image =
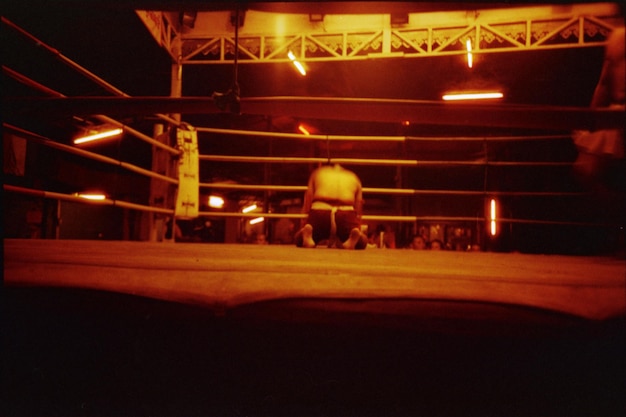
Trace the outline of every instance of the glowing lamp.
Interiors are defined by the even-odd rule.
[[[75,193],[74,195],[81,198],[92,201],[102,201],[106,199],[106,195],[99,193]]]
[[[104,131],[103,131],[85,136],[74,139],[74,144],[80,144],[113,137],[122,134],[123,130],[122,128],[116,128]]]
[[[471,45],[471,39],[467,39],[466,44],[467,54],[467,58],[468,68],[472,68],[473,66],[472,43]]]
[[[245,207],[242,209],[242,213],[248,213],[253,211],[257,209],[259,207],[255,204],[252,204],[252,205]]]
[[[298,130],[303,134],[309,137],[310,133],[307,129],[303,124],[299,124],[298,126]]]
[[[503,98],[503,94],[500,92],[480,92],[476,93],[469,93],[449,94],[443,95],[442,98],[445,101],[474,100],[489,99],[498,99]]]
[[[305,76],[306,75],[306,71],[303,66],[296,58],[292,51],[289,51],[288,54],[289,59],[290,59],[298,71],[299,71],[301,75]]]
[[[224,204],[225,203],[223,198],[218,196],[211,195],[210,197],[209,195],[209,202],[208,200],[209,207],[214,208],[223,208]]]
[[[489,214],[490,226],[489,231],[491,236],[495,236],[497,233],[497,203],[495,199],[491,199],[490,201]]]

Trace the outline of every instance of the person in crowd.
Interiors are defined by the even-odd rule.
[[[266,245],[269,243],[265,234],[263,233],[257,233],[255,237],[254,243],[257,244],[262,245]]]
[[[389,225],[385,225],[381,227],[382,229],[382,235],[383,247],[389,249],[396,249],[396,236],[395,232],[391,226]]]
[[[380,237],[379,233],[375,231],[371,231],[368,235],[368,239],[367,248],[370,249],[376,249],[380,247]]]
[[[374,248],[372,247],[383,249],[396,249],[396,235],[394,229],[388,225],[384,225],[382,224],[377,226],[375,231],[370,232],[368,236],[368,248]]]
[[[361,181],[355,173],[342,167],[338,164],[320,166],[310,176],[304,198],[302,211],[308,215],[301,228],[296,235],[296,247],[315,248],[322,240],[328,240],[328,247],[335,247],[349,249],[365,249],[368,241],[367,236],[361,232],[361,219],[363,202]]]
[[[435,239],[430,242],[430,249],[433,250],[443,250],[443,243],[441,240]]]
[[[411,250],[426,250],[427,248],[427,243],[424,237],[420,235],[414,235],[409,246]]]
[[[294,220],[286,218],[282,218],[277,221],[274,224],[272,243],[276,244],[287,245],[294,245],[294,237],[296,230],[296,224]]]

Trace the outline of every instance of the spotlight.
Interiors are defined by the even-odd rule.
[[[214,92],[212,95],[212,98],[217,107],[222,111],[230,110],[231,113],[236,114],[240,114],[240,102],[239,91],[238,87],[233,87],[235,88],[229,90],[225,93]]]
[[[405,25],[409,23],[409,17],[408,13],[391,13],[390,18],[390,23],[392,27],[398,26]]]
[[[181,26],[193,29],[194,28],[197,17],[197,11],[192,11],[190,12],[181,12],[179,16],[179,22]]]
[[[237,20],[239,20],[238,25],[238,27],[242,27],[244,25],[246,12],[245,10],[241,11],[242,10],[238,11],[231,12],[230,17],[230,24],[234,27],[236,26],[237,22]]]
[[[209,207],[214,208],[223,208],[225,202],[223,198],[219,196],[211,195],[208,202]]]

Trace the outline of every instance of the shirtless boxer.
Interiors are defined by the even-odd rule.
[[[309,178],[308,187],[304,197],[303,212],[309,214],[303,226],[296,235],[296,245],[300,247],[313,248],[322,240],[329,240],[329,247],[336,247],[350,249],[365,249],[368,237],[361,232],[360,225],[363,204],[361,183],[357,175],[338,164],[323,166],[314,171]]]

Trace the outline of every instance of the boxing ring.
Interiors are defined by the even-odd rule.
[[[609,257],[553,256],[486,252],[382,250],[349,251],[297,248],[291,245],[207,244],[177,244],[172,241],[156,242],[125,242],[69,240],[21,240],[7,239],[4,243],[4,283],[10,287],[48,287],[77,288],[126,294],[172,302],[203,306],[219,316],[244,305],[272,300],[311,299],[364,301],[390,299],[466,301],[496,305],[505,304],[554,312],[594,320],[603,320],[622,316],[626,311],[626,265],[623,260]],[[178,180],[149,170],[56,142],[5,123],[5,128],[39,144],[119,167],[164,183],[178,185]],[[90,202],[79,196],[15,186],[4,184],[4,190],[49,199],[110,206],[173,217],[176,210],[109,199]],[[574,196],[579,193],[427,190],[365,187],[364,193],[400,196],[455,194],[483,199],[487,196],[526,195],[552,198]],[[510,162],[485,161],[431,161],[330,158],[330,162],[359,165],[414,166],[428,165],[509,166]],[[212,162],[274,164],[286,163],[303,165],[327,162],[328,158],[199,155],[199,161]],[[306,187],[301,185],[198,183],[199,187],[213,190],[284,191],[302,194]],[[489,222],[485,217],[465,216],[449,217],[423,216],[365,215],[362,220],[415,223],[419,221]],[[286,218],[298,220],[305,216],[299,213],[199,211],[197,215],[213,218]],[[312,138],[324,142],[335,140],[399,141],[419,140],[401,137],[333,137],[321,136]],[[264,136],[269,134],[258,132],[234,132],[198,127],[199,132]],[[527,166],[570,166],[562,162],[528,162]],[[539,220],[498,218],[498,222],[543,223]],[[271,133],[292,140],[301,140],[301,136]],[[164,148],[168,153],[175,154],[176,148]]]
[[[49,200],[114,207],[146,214],[152,230],[143,242],[41,241],[5,240],[5,285],[73,285],[120,291],[176,301],[190,301],[222,308],[257,299],[316,296],[331,297],[398,297],[476,299],[497,304],[507,301],[597,319],[624,314],[624,262],[602,258],[550,257],[489,252],[489,225],[500,230],[506,225],[543,224],[566,227],[604,227],[608,225],[577,219],[516,217],[490,211],[489,201],[510,198],[578,199],[582,194],[579,190],[514,190],[498,187],[497,174],[508,168],[571,170],[572,159],[509,160],[499,157],[498,145],[524,143],[528,145],[545,141],[568,142],[572,139],[561,130],[589,127],[621,126],[621,111],[572,108],[491,107],[467,105],[453,106],[409,101],[294,98],[242,98],[242,111],[253,113],[264,110],[278,117],[292,113],[337,118],[348,108],[355,110],[373,105],[381,106],[380,121],[405,120],[424,122],[437,116],[441,125],[473,126],[488,125],[547,129],[550,133],[497,136],[492,135],[419,137],[407,135],[381,136],[303,134],[193,126],[159,111],[152,137],[108,116],[98,115],[99,120],[123,129],[128,140],[139,140],[152,147],[153,163],[150,169],[53,140],[16,125],[3,123],[4,130],[42,148],[50,148],[147,178],[150,182],[150,199],[142,204],[104,196],[95,201],[71,194],[4,183],[4,191]],[[246,222],[252,218],[300,220],[306,216],[297,210],[310,168],[328,162],[362,169],[389,168],[399,173],[428,168],[467,169],[478,171],[479,185],[465,189],[408,188],[398,181],[394,187],[374,187],[363,181],[365,204],[363,224],[404,224],[407,237],[418,232],[418,225],[472,224],[464,252],[475,243],[484,253],[417,253],[406,251],[367,251],[361,254],[298,250],[290,244],[261,247],[234,244],[236,239],[206,246],[179,245],[165,239],[164,218],[188,219],[205,218]],[[259,184],[230,181],[200,182],[203,163],[211,168],[220,164],[264,165],[266,180]],[[3,66],[6,75],[51,98],[38,100],[34,108],[52,110],[69,102],[71,106],[82,102],[90,113],[103,102],[69,98]],[[207,209],[200,199],[204,192],[246,192],[265,199],[262,209],[246,213],[240,200],[226,209]],[[3,22],[48,50],[70,67],[116,96],[105,100],[107,108],[135,100],[3,18]],[[418,214],[402,199],[459,197],[471,199],[456,215],[441,215],[424,209]],[[270,154],[199,153],[200,143],[230,141],[270,142]],[[432,144],[449,143],[472,150],[466,156],[449,159],[402,157],[416,155]],[[149,110],[159,105],[197,108],[200,99],[139,99]],[[284,193],[283,200],[291,201],[292,210],[279,211],[267,204],[267,193]],[[270,166],[287,166],[300,177],[280,176],[285,183],[275,183],[267,173]],[[393,198],[389,207],[368,213],[368,199]],[[271,141],[283,141],[286,154],[271,150]],[[390,154],[386,148],[394,149],[391,158],[371,157],[372,153]],[[114,271],[123,271],[123,280],[113,279]],[[363,153],[364,145],[373,146],[374,152]],[[152,280],[142,276],[148,266]],[[522,282],[529,292],[516,289]],[[246,145],[233,147],[247,151]],[[323,257],[324,267],[316,265]],[[564,295],[577,294],[570,300]]]
[[[121,293],[173,302],[201,305],[219,315],[243,305],[267,301],[298,299],[351,300],[392,299],[468,301],[497,305],[507,304],[556,312],[598,321],[621,316],[626,312],[626,265],[623,260],[609,257],[590,257],[483,252],[385,250],[345,251],[326,249],[306,250],[290,245],[261,245],[217,243],[181,244],[172,241],[146,242],[59,240],[8,240],[4,242],[4,283],[11,287],[47,287],[76,288]],[[77,148],[60,144],[11,125],[4,127],[37,143],[125,169],[163,183],[178,185],[177,179]],[[3,190],[48,199],[112,206],[159,215],[175,216],[176,210],[109,199],[90,202],[80,196],[14,186],[5,184]],[[325,158],[256,157],[225,155],[199,155],[199,161],[210,162],[278,164],[283,163],[303,165],[325,162]],[[506,197],[507,192],[458,190],[454,191],[365,187],[364,194],[379,194],[400,196],[456,194],[482,199],[488,196]],[[366,215],[363,223],[375,221],[416,223],[422,221],[488,223],[488,218],[467,216],[446,217],[424,216]],[[278,191],[302,194],[306,186],[296,185],[198,183],[198,189],[260,191]],[[299,213],[238,212],[220,211],[198,211],[197,217],[248,219],[263,216],[269,219],[289,218],[297,221],[305,216]],[[330,158],[331,162],[347,165],[444,165],[447,161],[430,161]],[[484,166],[499,162],[479,160],[450,162],[457,165]],[[531,193],[532,197],[568,197],[579,193]],[[540,223],[536,220],[502,218],[497,222]],[[366,140],[412,140],[405,138],[356,138]],[[351,140],[355,138],[332,138],[323,136],[318,141]],[[566,163],[527,163],[527,165],[570,165]],[[199,127],[198,131],[216,133],[213,129]],[[295,135],[286,135],[287,140],[302,140]],[[507,193],[518,196],[521,192],[513,191]],[[219,131],[220,134],[241,133]],[[259,132],[244,132],[249,136]]]
[[[574,155],[570,130],[623,125],[623,111],[541,106],[444,105],[432,102],[294,97],[241,98],[241,111],[263,115],[263,121],[293,116],[367,122],[369,105],[378,108],[377,121],[401,125],[435,122],[443,130],[479,132],[484,125],[516,131],[505,136],[497,129],[471,134],[319,134],[302,128],[299,133],[278,132],[271,126],[244,129],[188,123],[196,113],[219,113],[212,98],[132,98],[2,17],[3,22],[112,95],[106,99],[65,96],[3,65],[4,74],[46,97],[13,98],[11,115],[61,115],[79,109],[103,124],[124,130],[121,140],[148,150],[150,160],[139,163],[42,135],[24,123],[3,122],[5,141],[21,141],[26,148],[86,162],[87,169],[66,174],[100,179],[101,188],[127,181],[131,192],[88,195],[85,189],[56,188],[44,166],[37,181],[16,180],[2,185],[10,201],[35,201],[50,209],[54,233],[30,239],[13,236],[3,239],[3,350],[1,415],[235,415],[563,415],[621,415],[626,407],[623,396],[626,301],[626,261],[613,253],[554,253],[552,244],[576,244],[589,231],[622,229],[621,217],[596,217],[594,198],[570,181]],[[278,239],[278,223],[296,225],[306,216],[300,209],[309,173],[323,163],[337,163],[357,172],[363,183],[364,227],[381,234],[396,233],[398,249],[369,247],[365,250],[304,249]],[[81,238],[63,231],[76,218],[93,218],[92,211],[116,215],[105,225],[122,233]],[[224,235],[212,240],[193,240],[176,237],[175,223],[224,224]],[[410,236],[424,233],[453,243],[446,251],[403,249]],[[151,135],[117,117],[128,112],[151,113]],[[245,238],[251,229],[270,235],[270,244],[252,244]],[[541,247],[544,228],[568,233]],[[515,240],[523,231],[536,251],[524,252]],[[210,207],[210,197],[220,197],[224,207]]]
[[[205,244],[177,244],[172,241],[158,242],[113,242],[58,240],[5,240],[5,285],[20,287],[27,286],[83,288],[92,290],[118,292],[173,302],[200,305],[219,315],[241,306],[271,300],[309,299],[350,300],[396,299],[466,301],[490,304],[510,304],[528,308],[535,308],[595,320],[602,320],[622,316],[626,311],[625,287],[626,266],[622,260],[608,257],[553,256],[484,252],[381,250],[351,251],[298,249],[292,245]],[[522,162],[490,161],[486,152],[476,160],[457,161],[368,159],[362,158],[248,156],[236,155],[197,155],[201,163],[286,164],[305,166],[328,162],[348,165],[407,167],[438,166],[464,166],[485,168],[491,166],[570,167],[571,162]],[[368,187],[364,185],[365,200],[371,194],[396,196],[455,195],[481,199],[511,195],[550,198],[577,197],[580,193],[531,192],[486,190],[427,190]],[[55,142],[11,125],[4,127],[37,143],[125,169],[163,183],[178,185],[179,180],[84,150]],[[108,199],[91,203],[78,196],[5,185],[5,191],[23,193],[43,198],[112,206],[175,217],[175,210]],[[488,223],[488,215],[447,217],[427,216],[369,215],[366,210],[362,221],[404,222],[414,224],[420,221]],[[289,192],[300,196],[307,188],[303,185],[200,183],[197,189]],[[217,218],[251,219],[262,216],[268,219],[302,219],[306,215],[299,213],[243,212],[239,211],[198,211],[196,215]],[[305,138],[324,144],[343,141],[375,141],[399,143],[427,141],[431,138],[334,136],[316,135]],[[302,135],[229,130],[199,127],[198,134],[251,136],[256,138],[275,137],[290,141],[302,141]],[[514,141],[567,140],[561,136],[538,137],[446,138],[437,140],[476,142],[487,147],[489,142]],[[498,218],[499,223],[542,223],[542,220]],[[574,225],[594,226],[590,223],[550,222],[568,226]],[[180,149],[164,148],[165,152],[175,155]]]

